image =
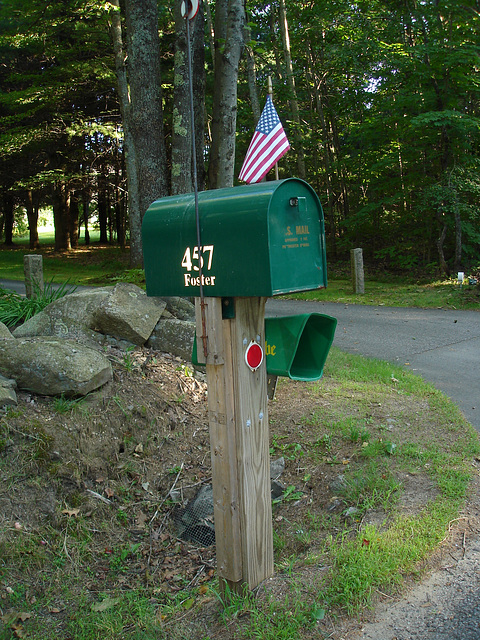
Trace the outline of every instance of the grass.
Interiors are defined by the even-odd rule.
[[[32,253],[43,255],[43,268],[45,280],[57,283],[71,282],[78,285],[89,286],[112,284],[119,280],[140,283],[144,282],[143,271],[129,268],[129,252],[118,247],[98,244],[97,237],[93,234],[90,246],[81,244],[78,249],[65,253],[56,253],[53,248],[53,239],[49,236],[41,236],[40,243],[40,249],[34,251],[28,250],[28,242],[23,238],[15,238],[13,248],[2,246],[0,250],[0,279],[24,280],[23,256]]]
[[[346,278],[338,278],[334,275],[329,275],[328,288],[321,290],[294,294],[287,296],[294,299],[311,300],[326,302],[339,302],[347,304],[380,305],[384,306],[459,309],[471,309],[478,310],[480,302],[480,290],[478,285],[458,285],[456,279],[439,279],[433,278],[428,281],[413,282],[408,276],[391,276],[387,278],[374,274],[370,277],[365,278],[365,294],[354,294],[350,280]]]
[[[62,297],[68,293],[75,290],[76,286],[70,286],[66,283],[57,288],[52,288],[52,281],[45,286],[44,290],[37,289],[33,298],[27,298],[4,288],[0,286],[0,321],[4,323],[7,327],[15,327],[16,325],[26,321],[36,314],[43,310],[48,304]]]
[[[349,267],[343,264],[328,264],[328,289],[292,294],[287,297],[298,299],[354,304],[456,309],[478,309],[480,302],[480,285],[458,285],[456,279],[422,278],[415,277],[410,274],[396,275],[366,268],[365,281],[365,294],[354,294],[348,271]],[[41,247],[36,253],[41,253],[43,257],[45,279],[57,283],[69,281],[78,285],[94,286],[114,284],[119,281],[132,282],[142,287],[146,286],[143,269],[132,269],[129,265],[129,251],[113,246],[98,245],[98,235],[94,231],[91,235],[91,243],[88,247],[81,241],[79,248],[68,253],[56,254],[53,250],[53,236],[46,234],[40,234]],[[15,238],[15,248],[0,247],[0,279],[24,280],[23,255],[31,253],[28,249],[28,239],[25,237]]]
[[[283,415],[273,402],[271,453],[284,455],[295,482],[288,485],[285,499],[274,504],[275,577],[255,594],[227,593],[221,598],[216,583],[197,585],[179,572],[175,590],[149,578],[145,566],[152,542],[130,539],[130,482],[123,486],[116,470],[116,504],[113,518],[99,508],[97,513],[79,513],[81,493],[72,494],[62,506],[61,527],[48,523],[31,531],[3,531],[0,535],[0,581],[6,588],[1,605],[0,638],[7,640],[16,637],[66,640],[165,639],[207,640],[212,637],[234,637],[240,640],[292,640],[322,637],[324,620],[330,625],[339,616],[356,614],[371,603],[378,590],[392,594],[401,586],[404,574],[417,573],[448,533],[449,527],[464,505],[469,489],[473,458],[480,453],[478,436],[444,395],[409,372],[393,365],[344,353],[334,348],[326,364],[324,382],[303,383],[301,397],[295,395],[301,384],[283,380],[277,394],[287,394]],[[21,419],[26,442],[15,452],[19,477],[0,460],[2,483],[12,477],[13,488],[32,482],[27,468],[36,457],[41,429],[27,424],[18,409],[0,423],[0,443],[23,434],[13,431],[13,418]],[[309,482],[316,487],[318,469],[329,470],[345,478],[338,494],[341,511],[315,508],[306,503]],[[435,495],[416,513],[401,511],[403,488],[400,473],[408,473],[431,482]],[[364,517],[375,510],[383,511],[383,524],[362,524]],[[299,408],[304,413],[294,432],[288,429],[288,417]],[[391,411],[401,428],[389,433],[384,411]],[[108,539],[114,530],[117,542],[110,546]],[[320,401],[323,409],[305,412]],[[354,506],[353,515],[346,517],[343,512]],[[171,475],[177,470],[169,467],[164,472]],[[390,451],[386,443],[397,445]]]

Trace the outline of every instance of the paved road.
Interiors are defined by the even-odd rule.
[[[385,360],[404,366],[420,375],[445,393],[456,403],[473,426],[480,432],[480,311],[454,311],[437,309],[398,308],[272,299],[267,302],[267,315],[272,316],[290,315],[296,313],[317,312],[336,317],[338,321],[334,344],[345,351]]]

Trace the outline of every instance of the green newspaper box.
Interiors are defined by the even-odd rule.
[[[321,288],[327,285],[324,221],[322,207],[314,190],[305,181],[295,178],[200,192],[198,197],[202,247],[197,244],[194,194],[186,194],[159,199],[150,206],[145,215],[142,226],[142,237],[147,294],[151,296],[199,296],[201,279],[205,296],[220,297],[269,297],[277,294]]]
[[[296,380],[311,381],[321,378],[323,370],[334,336],[337,323],[337,319],[323,314],[315,313],[278,317],[270,317],[265,319],[265,343],[266,369],[268,374],[286,377]],[[197,357],[197,341],[195,337],[193,348],[192,361],[196,365],[200,364]]]
[[[337,319],[323,314],[313,313],[279,317],[265,318],[265,338],[266,368],[268,374],[288,377],[295,380],[309,381],[321,378],[325,362],[332,344],[337,323]]]

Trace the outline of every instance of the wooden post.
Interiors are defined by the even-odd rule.
[[[361,294],[365,294],[364,279],[363,254],[363,250],[361,248],[351,249],[351,263],[352,277],[353,289],[354,293]]]
[[[208,343],[206,362],[215,528],[218,573],[222,591],[227,584],[230,590],[236,592],[254,588],[273,573],[273,542],[270,481],[268,414],[267,407],[267,382],[265,358],[258,370],[252,371],[245,362],[245,350],[252,339],[264,347],[265,341],[264,316],[266,298],[234,298],[234,318],[222,319],[222,303],[220,298],[205,298],[206,331]],[[197,344],[201,345],[202,324],[199,311],[200,303],[197,298]],[[203,355],[199,347],[196,354],[200,361]]]
[[[26,298],[35,298],[44,292],[43,265],[43,259],[41,255],[35,254],[28,254],[23,257],[24,263],[24,270],[26,294]]]

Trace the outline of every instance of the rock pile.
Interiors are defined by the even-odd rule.
[[[115,286],[77,291],[51,303],[45,309],[11,332],[0,322],[0,406],[16,404],[15,387],[44,395],[80,396],[86,394],[108,382],[113,377],[111,364],[105,353],[105,347],[112,344],[126,348],[143,345],[190,360],[195,330],[194,304],[182,298],[149,298],[136,284],[120,283]]]

